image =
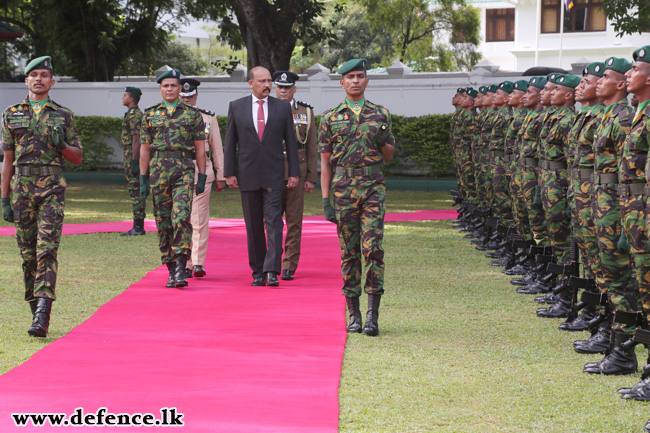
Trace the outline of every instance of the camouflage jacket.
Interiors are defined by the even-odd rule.
[[[581,110],[577,112],[575,117],[574,122],[569,131],[567,138],[567,145],[565,151],[567,166],[571,168],[573,167],[577,146],[577,141],[581,130],[585,123],[586,116],[590,107],[584,105]]]
[[[599,173],[617,173],[622,155],[623,147],[626,136],[629,131],[634,114],[634,110],[627,104],[627,99],[623,99],[615,103],[609,112],[603,111],[602,121],[594,136],[595,167],[595,171]]]
[[[477,139],[477,143],[478,147],[485,148],[489,148],[490,140],[491,135],[494,123],[496,119],[496,113],[498,112],[493,109],[487,109],[489,110],[484,110],[485,114],[482,122],[480,131],[477,131],[478,136]]]
[[[545,111],[542,107],[537,110],[529,111],[524,119],[521,128],[521,132],[518,141],[519,159],[524,158],[537,158],[537,139],[543,120]]]
[[[554,118],[558,110],[557,106],[550,106],[544,113],[541,117],[541,125],[537,139],[537,158],[540,160],[545,160],[546,156],[544,146],[545,146],[543,137],[546,137],[550,131],[551,128],[554,123]]]
[[[587,168],[594,168],[594,155],[593,142],[595,133],[599,126],[602,120],[602,113],[605,107],[602,103],[589,107],[583,118],[583,125],[578,135],[574,155],[574,167]]]
[[[132,147],[133,137],[139,135],[140,135],[141,125],[143,114],[137,105],[135,105],[127,110],[124,116],[122,124],[122,129],[121,140],[123,147]]]
[[[148,144],[151,151],[184,151],[193,153],[195,150],[194,141],[205,141],[205,125],[199,109],[179,101],[173,113],[169,115],[163,102],[145,109],[142,121],[141,138],[141,144]]]
[[[503,108],[498,110],[494,116],[491,133],[489,141],[489,147],[491,151],[505,151],[505,138],[508,126],[511,119],[511,113],[508,107]]]
[[[633,183],[647,180],[645,175],[648,169],[648,161],[647,154],[650,149],[650,105],[646,105],[644,109],[640,110],[635,114],[630,131],[625,141],[619,172],[619,178],[621,183]]]
[[[528,113],[528,109],[522,108],[522,109],[514,111],[510,122],[507,128],[505,139],[505,155],[513,155],[516,159],[518,156],[518,146],[517,148],[518,137],[520,137],[523,125]]]
[[[459,151],[460,159],[463,161],[471,159],[471,150],[474,138],[476,123],[476,118],[477,114],[473,111],[466,111],[461,122],[460,121],[456,130],[457,139],[459,143]]]
[[[549,117],[542,130],[541,140],[540,159],[552,161],[566,161],[566,154],[569,144],[567,140],[569,132],[575,121],[576,113],[574,107],[570,106],[557,110],[553,116]]]
[[[52,138],[52,131],[55,125],[60,125],[64,128],[65,142],[70,146],[82,148],[78,135],[75,117],[73,112],[50,99],[43,107],[40,116],[36,117],[30,107],[29,101],[26,99],[21,103],[10,106],[3,112],[2,121],[2,149],[15,152],[14,165],[19,166],[40,166],[44,165],[59,166],[64,166],[64,159],[61,152],[55,148]]]
[[[361,110],[358,122],[354,114],[345,101],[322,115],[318,133],[319,153],[331,153],[330,163],[332,166],[357,167],[369,166],[381,163],[384,157],[375,143],[375,135],[381,126],[386,125],[388,132],[386,143],[391,145],[395,142],[391,127],[391,115],[386,108],[366,100]]]

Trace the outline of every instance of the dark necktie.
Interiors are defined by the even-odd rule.
[[[257,116],[258,128],[258,135],[261,142],[262,138],[264,131],[265,127],[264,112],[263,107],[264,101],[262,100],[258,100],[257,103],[259,104]]]

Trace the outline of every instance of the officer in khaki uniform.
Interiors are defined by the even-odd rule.
[[[275,85],[276,97],[291,104],[294,128],[298,150],[298,154],[300,166],[300,176],[298,184],[295,189],[285,189],[283,195],[283,212],[286,218],[287,230],[284,245],[285,252],[282,264],[282,280],[293,280],[299,261],[301,244],[302,222],[304,206],[304,193],[311,193],[317,181],[317,154],[318,150],[313,107],[301,101],[297,101],[293,98],[296,91],[295,82],[299,80],[299,75],[288,71],[276,71],[272,77]],[[288,179],[288,162],[285,162],[285,178]]]
[[[2,116],[2,136],[0,144],[4,152],[2,175],[1,200],[3,219],[8,222],[15,222],[16,237],[22,260],[25,290],[25,299],[30,305],[33,321],[27,333],[35,337],[45,337],[48,331],[52,304],[55,296],[58,267],[57,253],[61,236],[64,217],[66,181],[62,174],[64,159],[74,164],[80,164],[83,154],[73,112],[53,101],[49,96],[50,89],[55,83],[50,56],[33,59],[25,68],[28,97],[23,102],[7,107]]]
[[[209,206],[212,184],[216,181],[216,189],[218,193],[225,188],[223,145],[217,119],[214,112],[196,107],[198,96],[198,87],[201,83],[196,79],[181,77],[181,101],[197,108],[200,112],[205,124],[206,141],[205,145],[206,157],[206,184],[204,193],[193,197],[192,203],[191,224],[193,229],[192,240],[191,256],[186,264],[186,278],[191,278],[193,273],[195,277],[202,277],[206,275],[204,267],[208,245],[210,210]],[[195,159],[195,185],[198,181],[199,169]]]

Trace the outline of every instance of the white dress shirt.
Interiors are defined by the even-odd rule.
[[[262,100],[264,101],[263,107],[265,126],[268,121],[268,97],[261,99],[258,98],[254,95],[252,95],[252,116],[256,132],[258,132],[258,115],[259,105],[257,101]]]

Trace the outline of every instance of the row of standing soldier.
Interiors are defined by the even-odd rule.
[[[609,375],[634,374],[638,369],[635,345],[650,345],[650,243],[648,239],[650,180],[647,154],[650,142],[650,45],[633,52],[633,60],[613,57],[586,65],[581,77],[559,73],[491,86],[458,89],[453,101],[456,109],[451,121],[451,145],[459,187],[452,195],[459,206],[459,218],[456,223],[476,247],[494,260],[491,265],[505,267],[504,274],[515,276],[511,281],[518,293],[539,295],[534,300],[551,306],[536,310],[539,317],[567,318],[558,328],[565,331],[591,331],[588,339],[574,341],[574,350],[579,353],[603,353],[603,360],[584,365],[584,373]],[[623,399],[650,401],[650,358],[639,381],[634,387],[618,389]],[[574,109],[575,102],[581,103],[581,110]],[[630,93],[633,107],[627,102]]]

